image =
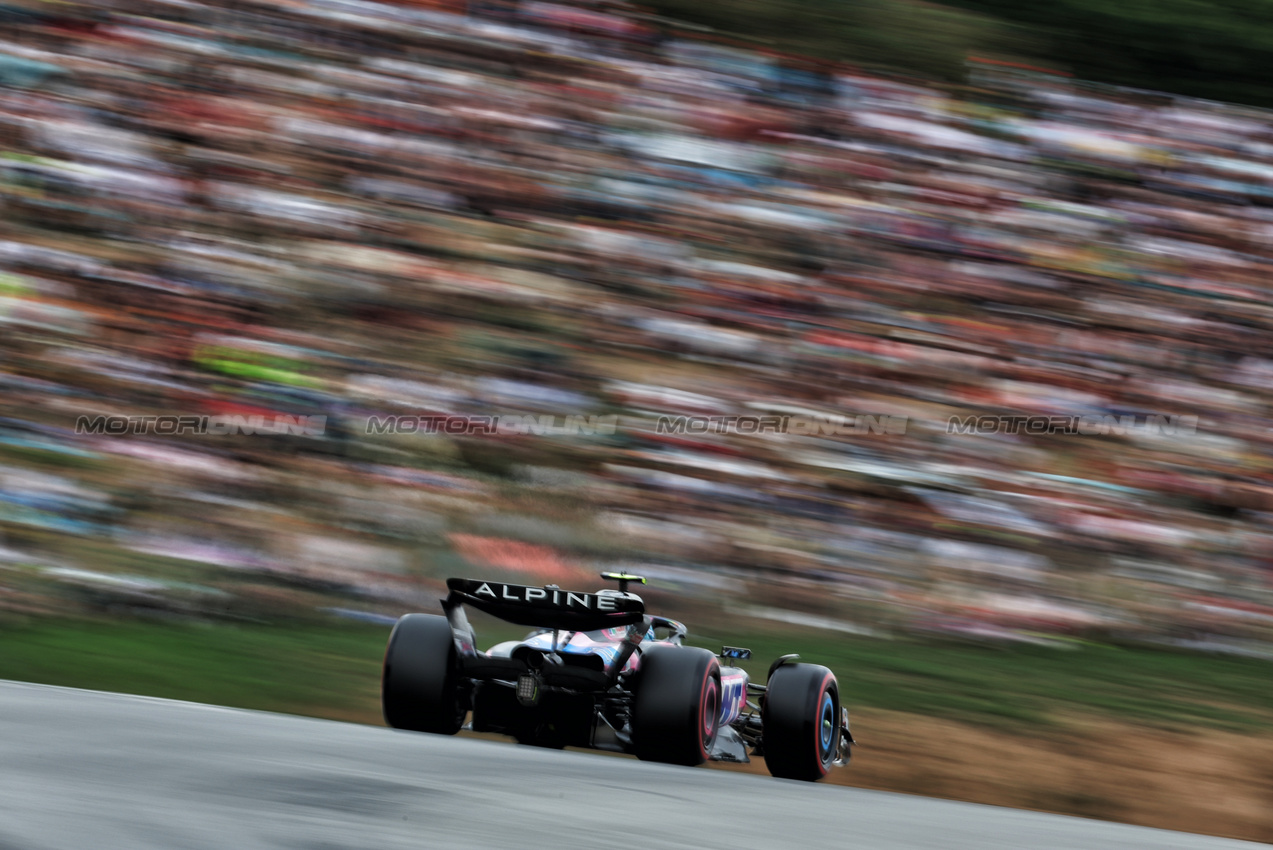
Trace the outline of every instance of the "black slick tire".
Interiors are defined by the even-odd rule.
[[[382,672],[382,706],[385,722],[393,728],[430,733],[452,735],[458,732],[464,721],[465,711],[459,698],[458,661],[450,626],[445,617],[423,614],[407,614],[397,621],[388,640]]]
[[[839,744],[841,714],[837,680],[827,667],[809,664],[785,664],[774,671],[768,683],[762,710],[764,756],[768,770],[774,777],[810,781],[816,781],[826,776],[835,760]]]
[[[640,759],[689,766],[701,764],[708,759],[718,731],[721,699],[720,668],[716,657],[706,649],[669,645],[654,645],[642,653],[632,713],[633,751]]]

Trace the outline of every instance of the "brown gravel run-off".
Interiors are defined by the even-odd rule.
[[[854,733],[862,742],[849,767],[834,771],[829,780],[838,784],[1075,815],[1273,843],[1273,735],[1246,735],[1207,729],[1190,731],[1147,728],[1121,721],[1089,717],[1069,718],[1064,724],[1047,730],[1009,732],[932,717],[876,710],[862,710],[854,714]],[[766,772],[758,759],[742,770]]]
[[[853,730],[860,743],[849,766],[835,770],[825,781],[850,786],[1095,818],[1161,828],[1273,843],[1273,733],[1245,734],[1207,729],[1163,729],[1095,716],[1075,716],[1051,727],[1005,730],[934,717],[875,709],[859,709],[853,713]],[[754,758],[749,766],[710,764],[711,768],[768,775],[762,759]],[[354,713],[317,712],[336,719],[379,724],[379,718],[362,711]],[[481,734],[473,736],[510,742],[503,736]]]

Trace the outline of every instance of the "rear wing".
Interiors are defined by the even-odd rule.
[[[587,631],[632,625],[643,621],[645,616],[644,601],[634,594],[612,590],[590,593],[563,590],[555,586],[535,587],[450,577],[447,581],[449,594],[443,605],[448,611],[460,604],[468,605],[512,624],[535,628]]]

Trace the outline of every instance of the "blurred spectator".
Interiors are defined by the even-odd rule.
[[[562,576],[620,558],[700,588],[727,569],[785,606],[870,626],[995,636],[1094,631],[1250,651],[1273,636],[1269,549],[1273,499],[1267,407],[1273,376],[1267,279],[1273,259],[1273,123],[1266,111],[1097,87],[1027,68],[980,62],[964,95],[653,31],[624,3],[315,2],[127,0],[85,5],[8,0],[0,52],[0,375],[8,400],[0,426],[0,519],[7,561],[36,569],[29,581],[84,586],[88,562],[121,573],[181,573],[246,597],[266,572],[307,593],[355,593],[401,607],[447,572],[488,568]],[[392,415],[619,417],[616,433],[447,435],[375,432],[367,420]],[[899,416],[905,432],[659,433],[657,416]],[[81,416],[228,416],[278,434],[76,433]],[[984,414],[1113,417],[1103,434],[950,433],[950,418]],[[1153,416],[1185,417],[1197,430],[1123,427]]]

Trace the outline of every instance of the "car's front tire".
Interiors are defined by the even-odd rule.
[[[437,615],[409,614],[400,618],[393,628],[387,644],[382,673],[382,706],[385,722],[393,728],[450,735],[457,733],[462,726],[466,712],[460,701],[457,655],[450,626],[446,618]]]
[[[838,754],[841,715],[837,681],[831,670],[820,665],[804,664],[786,664],[777,668],[769,679],[762,710],[764,756],[768,770],[775,777],[812,781],[818,780],[826,776]]]
[[[632,716],[633,750],[639,759],[691,766],[701,764],[708,759],[718,731],[721,705],[721,688],[719,663],[711,652],[701,648],[656,644],[643,651],[637,680]]]

